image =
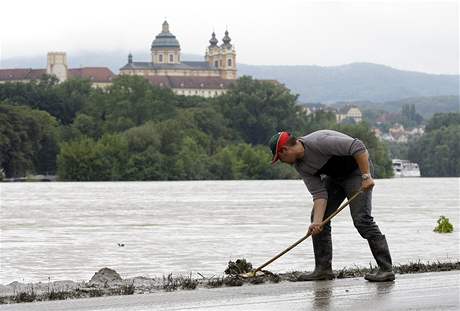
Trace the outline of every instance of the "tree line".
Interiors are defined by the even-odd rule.
[[[421,137],[415,141],[411,142],[408,147],[407,153],[410,160],[419,164],[422,176],[434,177],[435,176],[456,177],[460,176],[460,113],[436,113],[428,122],[425,128],[426,133]]]
[[[171,90],[153,86],[141,77],[119,76],[108,89],[92,88],[89,80],[73,79],[60,83],[52,77],[44,76],[41,80],[28,83],[0,83],[0,164],[7,177],[23,176],[28,173],[57,173],[60,180],[90,181],[107,180],[190,180],[213,179],[276,179],[299,178],[294,169],[286,165],[270,165],[271,154],[266,144],[275,131],[288,130],[299,136],[305,135],[315,130],[328,128],[340,130],[363,140],[368,147],[376,168],[377,177],[388,177],[392,175],[391,164],[386,147],[378,141],[367,124],[337,126],[333,113],[323,112],[307,115],[297,103],[297,96],[284,86],[247,77],[238,78],[227,93],[216,98],[188,97],[173,94]]]

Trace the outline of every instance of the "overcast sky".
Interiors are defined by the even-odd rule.
[[[151,42],[160,31],[162,22],[167,18],[172,33],[178,38],[183,53],[203,55],[213,29],[220,42],[227,27],[237,50],[237,61],[241,63],[263,65],[311,65],[330,66],[358,62],[370,62],[387,65],[400,69],[436,73],[459,74],[459,1],[345,1],[241,0],[224,1],[206,0],[176,0],[164,1],[146,0],[115,1],[81,0],[76,1],[48,0],[3,0],[0,7],[0,57],[4,59],[18,56],[45,55],[47,51],[65,51],[70,55],[79,51],[106,51],[117,50],[130,51],[149,50]]]

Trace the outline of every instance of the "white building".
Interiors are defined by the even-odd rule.
[[[345,106],[338,110],[336,115],[336,119],[338,123],[340,123],[346,119],[350,119],[354,120],[354,122],[358,123],[362,121],[362,114],[359,108],[355,106]]]

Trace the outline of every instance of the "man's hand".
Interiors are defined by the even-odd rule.
[[[323,229],[321,225],[319,224],[321,223],[311,223],[308,229],[308,232],[306,233],[311,233],[313,235],[319,234],[322,230]]]
[[[367,151],[364,152],[359,154],[355,156],[355,159],[357,163],[362,174],[363,180],[361,186],[361,190],[365,191],[369,191],[373,188],[375,184],[370,174],[369,163],[369,156]]]
[[[375,183],[372,178],[373,177],[370,177],[362,181],[361,189],[365,191],[373,190],[371,189],[374,187]]]

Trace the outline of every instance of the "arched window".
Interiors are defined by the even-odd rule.
[[[230,59],[228,59],[228,66],[231,67],[232,65],[232,60]]]
[[[163,61],[163,56],[161,53],[159,56],[159,62],[162,63]]]
[[[173,56],[171,53],[169,56],[169,60],[172,64],[173,60]]]

